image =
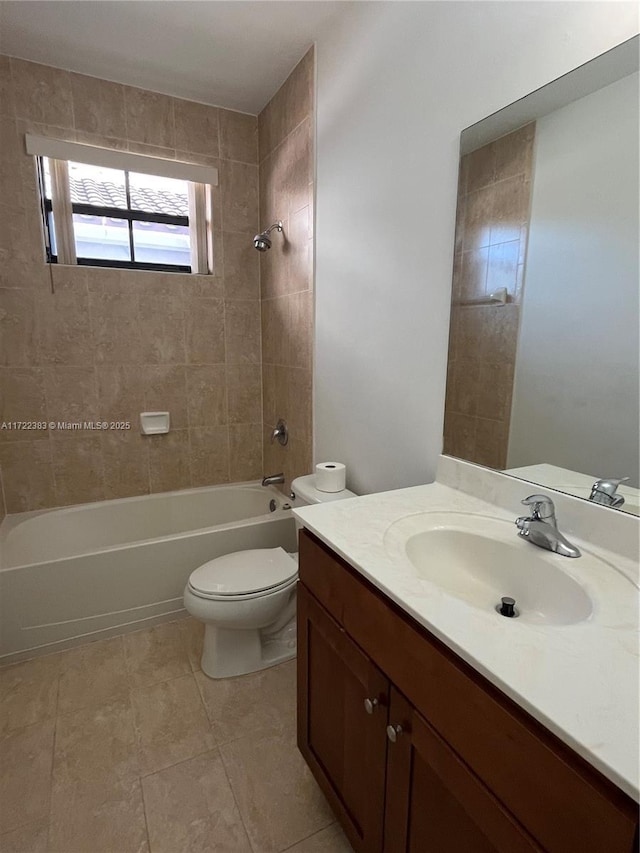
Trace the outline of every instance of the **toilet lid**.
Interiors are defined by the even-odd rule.
[[[258,549],[235,552],[209,561],[194,571],[190,577],[189,584],[195,591],[205,594],[225,595],[234,596],[260,592],[280,586],[297,575],[297,561],[280,547],[272,549]]]

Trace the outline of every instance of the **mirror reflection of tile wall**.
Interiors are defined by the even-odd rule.
[[[529,219],[535,123],[531,123],[462,157],[460,164],[452,306],[444,432],[444,453],[498,469],[506,467],[510,416]],[[505,287],[508,294],[507,304],[481,304],[493,292]]]

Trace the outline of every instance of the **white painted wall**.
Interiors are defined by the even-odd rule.
[[[631,476],[630,485],[638,487],[639,459],[639,351],[638,168],[639,102],[638,74],[631,75],[537,121],[530,231],[510,433],[508,468],[544,462],[599,476]]]
[[[348,485],[357,492],[365,493],[432,481],[441,449],[456,195],[459,133],[465,127],[637,33],[638,13],[635,3],[531,2],[362,2],[351,9],[317,41],[316,332],[314,390],[315,458],[344,460],[349,470]]]

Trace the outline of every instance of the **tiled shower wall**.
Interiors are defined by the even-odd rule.
[[[266,474],[284,472],[286,480],[285,491],[294,477],[311,472],[312,451],[313,223],[313,99],[314,55],[311,49],[259,116],[260,186],[260,224],[263,229],[281,219],[284,225],[284,234],[272,233],[273,248],[261,256],[263,389],[264,393],[264,465]],[[279,418],[285,419],[290,432],[289,444],[284,447],[270,441],[270,435]]]
[[[530,124],[461,158],[457,217],[452,307],[444,433],[444,453],[501,470],[506,466],[510,417],[529,218],[535,124]],[[502,287],[507,289],[510,298],[505,306],[465,304],[485,299],[490,293]]]
[[[254,478],[262,474],[261,341],[258,255],[251,242],[258,225],[257,118],[23,61],[0,57],[0,421],[131,421],[132,429],[105,432],[46,430],[0,431],[0,456],[7,512],[12,512]],[[215,276],[201,276],[80,267],[52,267],[51,275],[44,259],[33,158],[24,154],[24,132],[218,166],[220,185],[215,191]],[[167,436],[142,437],[138,432],[140,411],[169,409],[173,428]]]

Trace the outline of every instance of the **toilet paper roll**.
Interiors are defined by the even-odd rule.
[[[320,491],[330,493],[335,493],[345,489],[346,481],[346,466],[338,462],[326,462],[315,465],[315,480],[316,488]]]

